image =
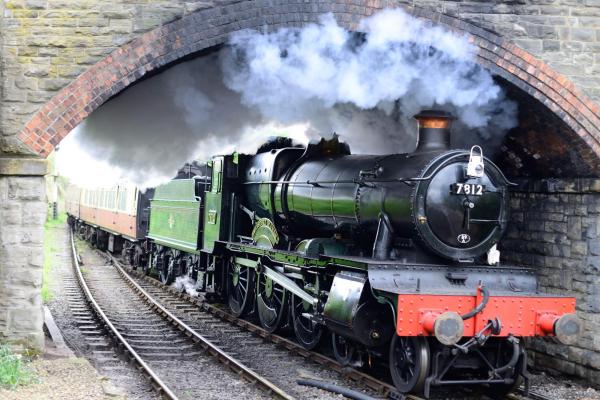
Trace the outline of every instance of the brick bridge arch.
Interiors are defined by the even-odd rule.
[[[299,1],[294,2],[277,0],[268,2],[244,2],[203,9],[148,32],[119,48],[84,72],[37,111],[17,136],[35,154],[46,157],[63,138],[92,112],[113,96],[150,73],[199,52],[224,43],[230,33],[244,28],[273,29],[285,26],[297,26],[314,21],[323,13],[332,12],[340,24],[349,29],[355,28],[359,20],[386,6],[393,6],[393,2],[373,0],[340,0],[333,2]],[[539,175],[564,176],[567,172],[580,176],[600,176],[600,107],[575,87],[573,83],[541,61],[501,36],[454,17],[410,6],[407,11],[413,15],[458,32],[468,33],[470,39],[478,48],[478,62],[499,77],[499,81],[520,104],[520,125],[507,135],[500,162],[516,176],[520,171],[541,171]]]

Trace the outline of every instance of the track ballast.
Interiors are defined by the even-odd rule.
[[[87,300],[118,348],[127,355],[150,380],[154,388],[167,398],[173,399],[200,398],[229,398],[234,395],[239,398],[260,399],[274,398],[289,399],[294,398],[255,373],[206,339],[188,329],[150,297],[135,291],[131,288],[115,266],[110,265],[104,258],[84,246],[82,253],[78,255],[74,240],[72,243],[74,264],[79,282]],[[82,255],[85,261],[85,267],[81,268],[79,260]],[[216,359],[222,363],[215,363]]]

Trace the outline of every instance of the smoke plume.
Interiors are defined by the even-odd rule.
[[[194,158],[202,159],[232,151],[253,152],[270,135],[285,133],[302,142],[318,136],[330,136],[334,131],[347,142],[354,153],[383,153],[412,151],[416,144],[416,124],[411,116],[426,108],[437,108],[451,111],[458,119],[453,130],[453,145],[464,147],[502,139],[502,133],[516,125],[516,104],[508,100],[489,72],[475,63],[476,50],[466,37],[429,25],[397,9],[382,11],[359,24],[360,34],[350,32],[338,25],[331,14],[323,15],[318,22],[301,28],[285,28],[269,33],[247,30],[232,35],[228,46],[219,52],[177,65],[128,89],[93,113],[77,130],[76,141],[91,155],[121,168],[127,177],[142,185],[152,185],[170,178],[181,165]]]
[[[453,112],[463,129],[478,130],[485,138],[516,125],[516,105],[505,98],[503,91],[494,81],[490,73],[475,63],[476,50],[466,38],[437,27],[428,26],[399,9],[383,11],[360,22],[359,29],[363,34],[351,33],[338,25],[331,14],[321,16],[319,23],[300,28],[286,28],[267,35],[253,30],[234,34],[223,58],[226,86],[241,94],[243,103],[258,109],[265,118],[287,123],[306,121],[322,133],[335,130],[356,149],[379,151],[411,151],[415,145],[413,115],[425,108],[435,107]]]
[[[103,160],[106,164],[119,167],[120,175],[143,187],[150,187],[170,179],[185,162],[195,159],[204,160],[215,154],[231,153],[235,150],[253,152],[271,135],[288,135],[301,142],[307,142],[303,127],[283,126],[274,120],[267,120],[255,109],[242,104],[239,94],[227,88],[223,82],[218,54],[213,54],[177,65],[126,90],[106,103],[88,117],[74,132],[73,138],[62,143],[57,157],[59,165],[65,165],[64,171],[79,185],[109,184],[101,177],[93,177],[101,167],[98,163],[73,156],[75,152],[89,153],[94,159]]]

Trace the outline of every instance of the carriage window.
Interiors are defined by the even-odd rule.
[[[108,207],[111,209],[115,209],[116,207],[116,192],[114,189],[109,192],[109,196]]]
[[[119,210],[124,211],[126,210],[127,198],[127,190],[125,189],[120,189],[119,192]]]

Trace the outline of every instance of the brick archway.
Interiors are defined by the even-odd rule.
[[[271,29],[286,26],[297,26],[314,21],[323,13],[332,12],[341,25],[349,29],[355,28],[358,20],[394,3],[376,0],[341,0],[335,2],[245,2],[204,9],[151,31],[126,44],[88,69],[38,110],[17,136],[35,154],[46,157],[63,138],[93,111],[113,96],[148,74],[188,56],[224,43],[230,33],[242,29],[267,27]],[[535,99],[562,127],[559,140],[569,153],[577,153],[578,175],[600,176],[600,107],[580,91],[565,77],[503,37],[454,17],[418,8],[406,8],[410,14],[458,32],[465,32],[479,49],[478,62],[528,97]],[[522,140],[516,142],[518,147],[524,144]]]

